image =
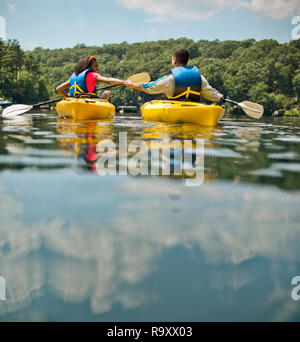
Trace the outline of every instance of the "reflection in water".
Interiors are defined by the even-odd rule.
[[[57,133],[59,133],[57,139],[63,148],[74,153],[76,159],[81,159],[85,161],[88,169],[96,173],[97,173],[96,162],[99,157],[97,150],[97,145],[100,141],[109,139],[114,140],[113,126],[106,124],[111,121],[99,121],[93,120],[77,122],[71,119],[63,119],[59,118],[57,126]]]
[[[0,316],[32,306],[35,299],[51,294],[66,303],[83,303],[87,300],[94,315],[104,314],[112,310],[114,304],[119,303],[124,310],[136,310],[137,314],[143,306],[160,301],[160,286],[152,289],[145,285],[151,277],[157,278],[157,269],[169,253],[181,249],[200,258],[201,268],[191,270],[200,276],[193,284],[194,291],[214,291],[216,298],[209,303],[216,309],[222,302],[222,294],[225,290],[231,298],[230,303],[222,303],[228,310],[239,305],[238,299],[240,291],[251,301],[257,292],[260,302],[245,319],[282,320],[294,319],[300,314],[297,304],[290,300],[290,276],[285,272],[288,264],[290,274],[295,275],[299,269],[299,252],[298,245],[300,240],[299,223],[300,215],[298,209],[299,197],[270,188],[266,189],[242,187],[232,188],[229,184],[207,185],[195,190],[190,190],[170,181],[125,179],[110,186],[106,199],[88,191],[94,185],[93,178],[84,178],[86,190],[80,199],[81,209],[76,211],[79,186],[75,186],[76,177],[62,174],[56,186],[64,186],[70,190],[56,205],[67,201],[74,209],[60,217],[46,219],[33,216],[27,225],[26,218],[42,194],[47,190],[50,199],[57,190],[42,182],[41,194],[30,202],[30,207],[26,209],[18,194],[13,194],[1,183],[0,269],[7,280],[7,302],[0,306]],[[114,206],[114,215],[98,216],[95,208],[109,209],[107,203]],[[29,187],[36,177],[26,176],[25,181]],[[99,189],[105,187],[106,180],[100,177]],[[232,316],[222,316],[223,319],[238,319],[232,312]],[[180,207],[180,215],[172,210],[175,205]],[[40,213],[45,210],[46,203],[38,206]],[[184,255],[182,260],[188,268],[188,258]],[[182,293],[183,297],[197,294]],[[21,185],[19,189],[21,193],[26,189]],[[201,277],[202,273],[207,274],[207,278]],[[174,284],[173,292],[178,290]],[[267,282],[266,288],[263,276]]]
[[[8,301],[0,303],[0,320],[107,320],[111,321],[144,320],[198,321],[203,320],[299,320],[300,314],[299,303],[291,301],[291,279],[300,272],[299,246],[300,132],[300,121],[296,119],[265,119],[261,122],[225,120],[220,126],[213,128],[145,122],[138,117],[116,117],[114,121],[76,122],[58,119],[54,112],[29,114],[15,121],[1,120],[0,152],[0,276],[6,277]],[[120,132],[127,132],[128,143],[137,140],[150,141],[202,139],[205,147],[205,184],[200,187],[190,189],[173,177],[91,177],[91,171],[97,172],[97,143],[111,140],[117,144]]]
[[[239,140],[239,146],[238,150],[241,151],[247,151],[247,150],[255,152],[259,151],[260,142],[261,138],[262,131],[262,127],[238,127],[236,132],[236,136]]]
[[[125,164],[126,166],[126,174],[132,174],[132,168],[127,171],[127,167],[135,156],[135,175],[170,175],[173,177],[187,177],[196,178],[197,174],[196,165],[200,165],[202,175],[203,163],[203,139],[207,139],[211,138],[210,132],[213,130],[209,128],[204,128],[191,125],[185,125],[181,128],[175,125],[158,124],[153,127],[147,127],[138,139],[128,138],[127,132],[119,132],[119,136],[113,131],[113,127],[102,122],[90,121],[75,122],[71,120],[67,120],[59,119],[57,127],[58,136],[57,139],[63,147],[74,151],[76,159],[81,158],[85,160],[90,170],[101,175],[106,175],[108,167],[104,167],[103,163],[97,161],[103,157],[112,158],[113,162],[116,166],[113,171],[113,174],[124,174],[120,170]],[[107,148],[112,145],[116,149],[112,151],[107,151]],[[127,155],[124,156],[124,147]]]
[[[192,163],[189,167],[194,167],[196,159],[195,152],[195,140],[199,139],[204,142],[205,149],[204,172],[205,181],[220,179],[231,180],[238,182],[248,182],[273,184],[286,189],[300,189],[299,168],[300,151],[296,139],[300,131],[297,127],[277,125],[253,122],[243,122],[225,121],[223,125],[212,128],[186,124],[180,125],[161,123],[151,123],[131,118],[129,122],[117,117],[113,123],[107,122],[91,122],[73,123],[60,120],[57,126],[58,134],[57,138],[63,148],[67,151],[73,150],[76,158],[84,160],[89,169],[96,173],[101,174],[97,166],[97,159],[100,157],[96,147],[99,142],[114,141],[118,147],[119,133],[124,132],[128,133],[128,144],[134,140],[146,142],[149,150],[148,174],[151,174],[150,153],[154,150],[151,146],[151,141],[157,141],[161,143],[160,149],[165,142],[189,140],[193,141],[193,149],[190,156],[186,149],[182,150],[182,155],[186,152]],[[173,171],[179,168],[178,162],[182,163],[183,160],[175,160],[176,148],[167,161],[170,165],[171,176],[176,178],[189,177],[183,170],[180,176]],[[283,151],[286,149],[289,156],[284,163],[274,163],[274,151]],[[290,142],[286,142],[285,136],[293,137],[294,147]],[[164,161],[162,156],[159,167],[163,169]],[[118,162],[118,148],[115,154]],[[165,173],[160,172],[160,177]],[[281,140],[277,141],[280,135]]]
[[[97,143],[109,140],[115,142],[118,148],[119,133],[126,132],[128,136],[128,145],[133,141],[145,141],[149,144],[150,140],[165,141],[190,139],[195,142],[196,138],[202,140],[205,146],[204,171],[204,181],[226,180],[246,183],[271,184],[283,189],[290,190],[300,189],[300,179],[299,167],[300,151],[299,147],[300,127],[299,119],[295,118],[264,119],[257,122],[246,118],[242,121],[224,120],[221,125],[211,128],[185,124],[181,125],[149,122],[141,120],[139,116],[118,116],[112,121],[74,122],[70,120],[58,119],[55,112],[33,113],[20,116],[21,123],[24,117],[27,124],[11,125],[11,120],[2,120],[2,130],[4,134],[1,143],[0,165],[4,169],[17,169],[35,167],[42,169],[50,169],[70,168],[82,171],[89,170],[95,173],[99,173],[97,162],[99,155],[97,151]],[[178,165],[171,154],[170,167],[175,169]],[[190,156],[193,164],[195,161],[195,155],[193,151]],[[186,173],[182,172],[180,178],[189,177]],[[172,171],[170,176],[178,178]],[[118,149],[115,154],[118,162]],[[274,153],[281,154],[274,158]]]
[[[9,119],[3,119],[2,122],[3,127],[4,127],[7,129],[18,127],[25,127],[23,126],[31,127],[33,122],[31,117],[20,115],[22,116],[16,116]]]

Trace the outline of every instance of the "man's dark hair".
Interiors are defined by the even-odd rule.
[[[186,49],[182,48],[179,49],[178,49],[174,52],[173,56],[176,57],[177,61],[177,63],[185,66],[186,65],[187,65],[189,58],[189,53]]]

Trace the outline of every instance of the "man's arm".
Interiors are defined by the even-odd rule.
[[[145,83],[134,83],[130,81],[126,81],[124,84],[126,87],[137,90],[145,92],[149,94],[163,94],[169,97],[173,96],[175,86],[174,77],[171,75],[167,76],[165,76],[153,82]]]
[[[70,86],[70,80],[60,85],[56,88],[56,90],[60,95],[64,97],[68,97],[68,96],[65,92],[64,90],[69,88]]]
[[[129,81],[125,81],[124,85],[128,88],[133,89],[140,91],[142,91],[143,84],[141,83],[136,83]]]
[[[205,79],[201,74],[202,78],[201,95],[206,99],[213,102],[221,102],[224,97],[225,96],[217,91],[217,90],[210,86],[210,85],[206,79]]]

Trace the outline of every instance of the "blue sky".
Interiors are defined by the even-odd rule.
[[[253,38],[260,40],[266,38],[272,38],[284,43],[292,39],[291,32],[296,27],[292,23],[292,18],[300,14],[300,0],[184,0],[91,0],[87,1],[71,0],[0,0],[0,15],[6,20],[6,39],[19,39],[23,48],[30,49],[39,46],[46,48],[58,48],[71,47],[79,43],[83,43],[87,45],[101,45],[110,43],[146,41],[185,37],[197,40],[203,39],[238,40]]]

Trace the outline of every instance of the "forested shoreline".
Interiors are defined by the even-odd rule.
[[[300,40],[295,40],[288,43],[281,44],[274,40],[263,40],[258,42],[253,39],[241,41],[211,41],[201,40],[197,42],[186,38],[174,40],[137,43],[129,44],[125,42],[118,44],[111,44],[98,47],[79,44],[71,48],[50,50],[38,47],[32,51],[23,51],[17,40],[4,41],[0,40],[0,96],[15,103],[33,103],[58,97],[55,91],[57,85],[67,80],[73,72],[75,64],[83,57],[93,55],[98,59],[101,75],[125,79],[135,73],[147,71],[153,80],[170,72],[170,62],[173,51],[180,46],[188,49],[190,53],[190,64],[196,65],[213,86],[230,98],[237,101],[250,100],[264,105],[266,114],[271,114],[277,110],[283,109],[291,113],[299,113],[300,99]],[[123,105],[137,105],[153,98],[146,94],[130,90],[123,87],[117,87],[112,90],[112,103],[118,106]],[[237,111],[229,106],[228,110]]]

